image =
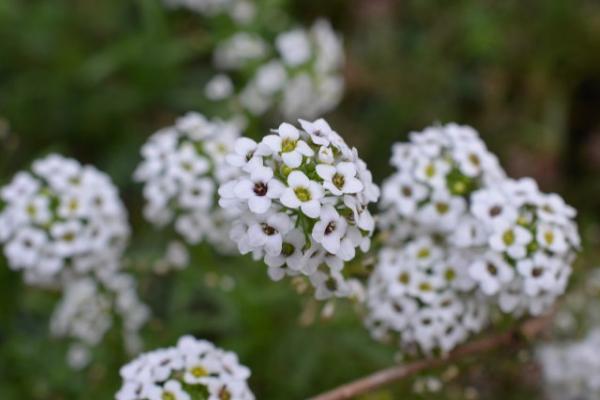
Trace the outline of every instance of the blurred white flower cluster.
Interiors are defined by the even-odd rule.
[[[240,92],[237,100],[242,107],[255,115],[261,115],[276,106],[285,119],[306,118],[315,118],[333,109],[339,102],[343,93],[344,83],[341,70],[344,60],[344,55],[341,41],[327,20],[319,19],[310,29],[296,28],[278,35],[275,42],[277,56],[265,62],[256,69],[253,76]]]
[[[116,274],[111,273],[98,279],[86,277],[68,281],[65,286],[63,298],[53,313],[50,324],[51,333],[57,337],[72,339],[77,341],[70,346],[68,361],[73,368],[81,368],[87,365],[91,357],[90,350],[99,344],[107,332],[115,323],[115,313],[119,318],[119,324],[122,329],[123,339],[127,350],[131,355],[141,351],[141,339],[139,335],[139,331],[149,318],[150,310],[138,299],[135,280],[130,276],[122,273]]]
[[[196,113],[189,113],[177,120],[174,126],[164,128],[152,135],[141,151],[143,160],[135,172],[135,179],[144,184],[143,193],[146,201],[144,212],[146,219],[161,227],[173,222],[175,231],[189,244],[196,244],[202,241],[207,241],[223,252],[229,251],[233,246],[228,237],[231,214],[228,209],[220,209],[216,204],[216,190],[219,184],[235,177],[238,169],[225,162],[226,155],[232,151],[235,141],[240,135],[240,130],[234,122],[206,119],[203,115]]]
[[[487,322],[488,307],[484,298],[464,294],[473,289],[475,282],[469,278],[467,271],[473,256],[464,250],[445,246],[436,242],[432,236],[420,236],[414,239],[404,242],[400,248],[386,247],[379,252],[378,263],[369,281],[366,298],[368,310],[366,321],[367,326],[375,338],[382,340],[390,340],[399,335],[400,348],[409,353],[417,353],[419,349],[426,354],[430,354],[436,350],[447,352],[468,338],[470,333],[478,333]]]
[[[121,272],[122,256],[130,234],[126,211],[110,178],[95,168],[58,155],[50,155],[33,163],[31,171],[18,172],[11,182],[0,190],[0,237],[9,266],[16,270],[23,270],[27,283],[59,290],[64,295],[55,310],[50,323],[51,332],[56,336],[74,340],[68,355],[69,363],[77,369],[86,366],[90,359],[90,348],[98,344],[113,324],[115,313],[120,318],[126,346],[132,353],[140,350],[138,332],[149,317],[149,310],[138,299],[134,280]]]
[[[576,342],[554,343],[541,346],[536,353],[537,360],[541,367],[545,384],[545,392],[549,399],[557,400],[572,399],[595,399],[600,398],[600,360],[598,356],[600,349],[600,329],[596,328],[589,333],[583,340]]]
[[[473,311],[478,317],[487,314],[488,303],[497,303],[503,312],[519,315],[525,312],[540,314],[564,291],[579,241],[574,212],[557,194],[542,194],[532,179],[511,180],[506,177],[495,156],[489,152],[475,130],[469,127],[449,124],[427,128],[423,132],[410,133],[410,143],[394,144],[392,162],[397,171],[383,183],[380,224],[385,242],[368,289],[367,304],[370,311],[366,321],[376,336],[381,336],[387,330],[402,332],[401,342],[404,347],[413,345],[414,340],[427,353],[436,348],[446,351],[465,338],[468,331],[476,331],[482,327],[482,320],[470,329],[446,330],[442,322],[451,317],[451,308],[440,311],[436,304],[451,292],[456,304],[463,302],[462,308],[477,307]],[[417,311],[421,313],[439,314],[435,325],[434,318],[425,318],[435,340],[429,340],[422,327],[417,324],[420,334],[412,334],[416,324],[410,316]],[[462,311],[453,323],[460,325],[471,317]],[[452,285],[445,281],[443,272],[451,264]],[[407,296],[419,306],[408,306]],[[385,288],[385,294],[377,293],[381,287]],[[385,276],[399,279],[386,281]],[[410,274],[411,279],[403,283]]]
[[[219,205],[225,209],[236,209],[240,213],[230,234],[242,254],[253,253],[256,259],[264,258],[271,278],[277,281],[285,276],[307,276],[315,289],[317,299],[350,296],[352,285],[344,276],[344,262],[354,259],[357,247],[364,252],[370,248],[370,238],[374,229],[374,220],[367,208],[369,203],[377,201],[379,192],[366,165],[358,156],[356,149],[351,149],[344,141],[323,119],[312,122],[300,120],[301,130],[286,122],[258,143],[248,138],[239,138],[232,153],[226,158],[230,164],[240,169],[242,175],[225,183],[219,189]]]
[[[212,55],[215,74],[205,85],[206,98],[225,108],[232,115],[260,116],[274,109],[286,119],[306,118],[314,119],[335,108],[341,99],[344,89],[343,66],[345,57],[341,39],[326,19],[317,19],[310,28],[297,26],[278,4],[256,2],[248,0],[163,0],[167,6],[186,8],[207,17],[210,25],[211,18],[224,15],[229,16],[229,22],[218,23],[220,31]]]
[[[479,287],[486,295],[495,296],[503,312],[540,314],[555,302],[556,298],[564,293],[571,271],[571,265],[581,242],[574,219],[576,212],[556,194],[545,194],[540,192],[534,180],[528,179],[513,180],[507,179],[492,187],[485,188],[473,193],[471,201],[471,212],[485,233],[487,248],[475,263],[471,265],[470,274],[477,282]]]
[[[233,20],[238,23],[243,24],[251,21],[254,17],[256,12],[256,8],[253,0],[163,0],[168,7],[177,8],[185,8],[208,17],[213,17],[222,14],[227,14]]]
[[[191,400],[196,399],[219,400],[227,399],[236,400],[253,400],[254,396],[247,385],[250,372],[248,368],[240,364],[235,353],[225,351],[204,340],[198,340],[190,336],[185,336],[180,339],[175,347],[156,350],[143,354],[128,364],[121,368],[120,374],[124,381],[122,387],[116,395],[116,400]]]
[[[16,270],[23,270],[27,283],[43,285],[59,283],[62,274],[77,275],[88,275],[102,271],[118,269],[121,256],[129,236],[129,229],[126,211],[118,196],[117,190],[107,175],[90,166],[83,166],[76,161],[57,155],[50,155],[33,163],[32,170],[17,173],[13,180],[0,190],[0,242],[4,244],[4,251],[10,267]]]

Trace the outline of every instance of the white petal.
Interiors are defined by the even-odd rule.
[[[283,193],[280,200],[283,205],[289,208],[291,208],[295,209],[299,207],[301,203],[300,201],[295,194],[293,190],[294,189],[288,188]]]
[[[305,215],[306,215],[311,218],[316,218],[320,215],[321,206],[320,202],[316,200],[310,200],[312,201],[305,202],[301,204],[301,208]]]
[[[275,152],[279,152],[281,149],[281,144],[282,140],[280,136],[276,135],[268,135],[263,138],[261,143],[265,144],[268,148]]]
[[[283,123],[279,126],[278,130],[279,136],[282,138],[289,138],[293,140],[297,140],[299,136],[299,133],[297,128],[292,125],[288,123]]]
[[[316,171],[319,176],[323,179],[327,181],[329,181],[332,179],[336,172],[336,168],[330,165],[320,164],[319,163],[316,167]]]
[[[287,182],[289,186],[293,187],[302,186],[309,186],[310,181],[306,175],[303,172],[299,171],[293,171],[289,174]]]
[[[243,199],[247,199],[254,196],[253,188],[255,184],[251,181],[247,179],[243,179],[238,182],[234,187],[234,193],[236,197]]]
[[[271,199],[267,197],[262,197],[254,196],[249,199],[248,204],[251,211],[256,214],[262,214],[266,212],[269,208],[271,205]]]
[[[299,152],[295,151],[283,153],[282,154],[281,156],[284,162],[287,166],[292,168],[296,168],[300,166],[302,162],[302,156]]]

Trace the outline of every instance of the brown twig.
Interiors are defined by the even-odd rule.
[[[339,400],[350,399],[396,381],[409,377],[423,370],[434,368],[459,360],[465,357],[494,349],[504,345],[520,345],[540,335],[548,326],[553,318],[553,313],[546,316],[531,319],[508,331],[476,340],[459,347],[443,358],[422,359],[411,363],[392,367],[382,370],[311,398],[311,400]]]

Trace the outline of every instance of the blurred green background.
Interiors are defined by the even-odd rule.
[[[319,16],[329,17],[345,39],[347,92],[341,106],[327,117],[336,130],[360,150],[379,183],[391,170],[387,163],[391,144],[434,122],[454,121],[475,126],[512,176],[534,176],[545,190],[558,191],[581,212],[579,220],[588,250],[597,247],[600,206],[600,2],[557,0],[504,1],[270,0],[306,26]],[[130,175],[139,161],[139,148],[150,134],[187,110],[211,113],[201,91],[212,70],[208,50],[214,45],[216,28],[191,12],[166,10],[158,0],[0,0],[0,184],[41,155],[54,151],[93,164],[108,173],[118,185],[129,210],[134,232],[130,257],[143,261],[156,257],[164,237],[142,220],[140,187],[133,183]],[[219,346],[235,351],[253,371],[251,386],[259,399],[301,399],[393,363],[395,349],[373,342],[349,304],[338,302],[334,319],[321,319],[319,305],[296,294],[290,285],[271,283],[263,266],[246,259],[221,257],[208,247],[195,248],[192,265],[184,271],[162,276],[146,274],[140,278],[141,297],[152,306],[154,317],[145,330],[146,349],[171,345],[186,332],[215,341]],[[58,297],[23,285],[20,275],[9,270],[0,258],[0,399],[110,399],[121,384],[117,369],[127,360],[116,329],[95,353],[95,363],[83,372],[70,371],[65,362],[66,343],[48,337],[48,317]],[[366,398],[515,399],[542,398],[538,371],[525,351],[509,349],[468,361],[457,371],[442,370],[452,378],[441,395],[411,395],[412,380],[387,388]],[[595,262],[593,249],[581,256],[575,281]],[[263,131],[281,122],[276,117],[264,122]],[[222,282],[235,281],[232,290],[223,290]]]

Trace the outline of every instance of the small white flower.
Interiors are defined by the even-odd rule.
[[[525,228],[518,225],[505,224],[497,226],[494,233],[490,236],[489,243],[491,248],[499,252],[506,252],[511,258],[516,259],[524,258],[527,254],[527,247],[533,238],[532,234]]]
[[[316,145],[325,147],[329,146],[331,138],[335,135],[337,135],[331,128],[327,122],[323,119],[319,119],[311,122],[301,119],[299,121],[301,126],[304,131],[308,133],[310,137],[312,142]]]
[[[276,39],[276,46],[286,64],[290,66],[297,66],[306,62],[309,60],[311,53],[311,45],[307,33],[302,29],[297,29],[280,34]]]
[[[566,252],[569,248],[565,235],[562,230],[555,226],[546,223],[542,223],[537,226],[536,238],[537,242],[543,247],[555,253],[562,254]]]
[[[334,166],[323,164],[318,164],[316,167],[317,174],[324,180],[323,187],[335,195],[339,196],[345,193],[357,193],[363,190],[363,185],[356,177],[356,168],[354,164],[349,162],[342,162]]]
[[[207,98],[214,101],[222,100],[228,98],[233,94],[234,88],[233,83],[227,75],[223,74],[218,74],[211,79],[206,85],[204,90]]]
[[[273,177],[273,171],[265,167],[257,167],[252,172],[250,179],[242,178],[238,181],[234,188],[235,195],[240,199],[247,200],[249,209],[254,213],[259,214],[265,213],[270,207],[273,199],[278,199],[284,191],[285,187],[278,179]]]
[[[290,124],[286,123],[282,123],[277,130],[278,135],[269,135],[264,138],[263,141],[273,152],[280,154],[284,162],[288,167],[295,168],[299,167],[301,165],[303,156],[308,157],[312,157],[315,153],[304,141],[300,139],[300,134],[297,128]]]
[[[514,272],[511,266],[499,255],[495,253],[488,252],[481,258],[472,263],[469,269],[469,274],[480,286],[483,292],[487,295],[493,295],[499,292],[502,286],[513,280]]]
[[[312,231],[312,238],[318,243],[322,244],[325,249],[332,254],[336,254],[340,249],[342,239],[346,233],[347,223],[345,219],[338,214],[334,207],[330,206],[326,206],[321,209],[321,212],[319,218]]]
[[[248,230],[248,238],[250,246],[255,247],[263,247],[268,255],[276,256],[281,254],[283,242],[283,238],[292,228],[291,219],[284,213],[275,213],[251,225]]]
[[[283,193],[280,200],[284,206],[294,209],[300,208],[304,214],[311,218],[317,218],[321,210],[321,205],[320,201],[323,196],[323,187],[318,183],[309,179],[305,174],[299,171],[292,171],[288,177],[288,187]]]

